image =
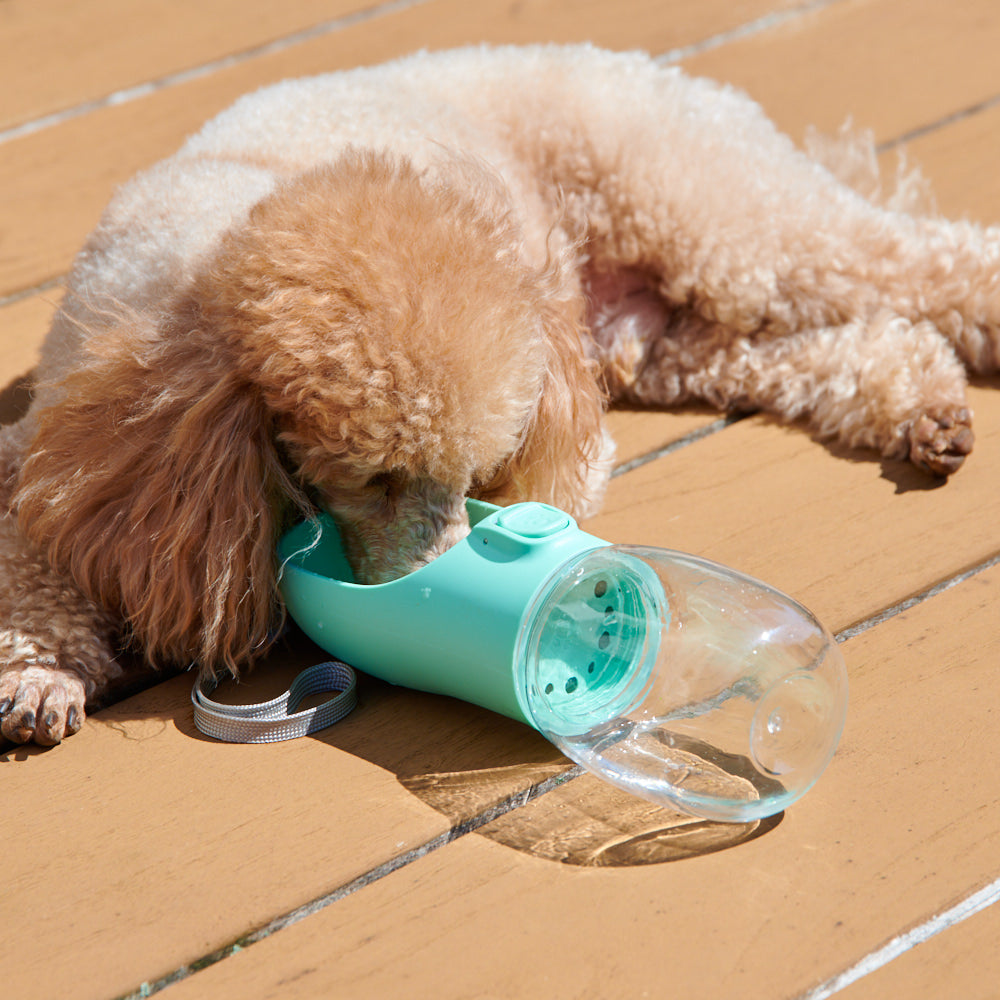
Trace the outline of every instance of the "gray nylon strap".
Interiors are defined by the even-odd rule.
[[[310,667],[297,676],[288,691],[271,701],[252,705],[230,705],[214,702],[207,696],[215,687],[214,682],[196,683],[191,694],[195,724],[202,733],[222,741],[238,743],[265,743],[290,739],[312,733],[338,722],[354,708],[357,702],[356,678],[353,670],[341,661],[331,661]],[[299,712],[294,711],[303,699],[311,694],[339,691],[335,697],[315,707]]]

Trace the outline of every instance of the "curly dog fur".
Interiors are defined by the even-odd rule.
[[[883,200],[869,143],[813,140],[805,153],[796,149],[746,96],[634,54],[556,46],[458,50],[273,86],[243,99],[190,139],[178,153],[121,188],[79,256],[43,352],[31,411],[0,436],[0,714],[5,737],[51,744],[80,727],[85,703],[116,670],[114,651],[123,634],[155,662],[197,662],[204,672],[238,671],[263,653],[283,613],[276,593],[275,539],[286,524],[323,506],[338,518],[358,580],[379,581],[407,572],[451,545],[467,531],[463,497],[547,500],[583,517],[599,506],[614,452],[601,421],[608,398],[660,405],[700,399],[722,408],[757,408],[803,423],[818,435],[950,474],[972,448],[964,372],[996,370],[1000,351],[1000,232],[938,218],[920,206],[921,187],[912,173]]]

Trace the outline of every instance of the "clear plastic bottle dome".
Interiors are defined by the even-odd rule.
[[[524,617],[515,655],[515,684],[532,723],[570,758],[624,790],[672,808],[714,820],[746,821],[778,813],[805,793],[829,763],[843,728],[847,704],[846,669],[834,639],[806,608],[765,584],[714,563],[677,552],[647,547],[606,546],[583,553],[549,577]]]

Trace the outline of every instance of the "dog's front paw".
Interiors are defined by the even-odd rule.
[[[0,731],[5,738],[18,743],[34,742],[44,746],[56,745],[66,736],[72,735],[80,729],[84,721],[85,688],[83,682],[73,674],[53,667],[31,665],[0,667]]]
[[[934,416],[927,414],[920,416],[911,426],[909,435],[910,447],[910,460],[916,465],[938,475],[946,476],[956,472],[972,449],[974,437],[971,427],[971,414],[968,409],[962,408]]]

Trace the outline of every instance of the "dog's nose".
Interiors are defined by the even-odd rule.
[[[431,561],[468,535],[470,529],[465,504],[465,489],[457,489],[426,478],[405,479],[396,477],[391,492],[384,497],[377,511],[370,505],[342,504],[333,499],[329,507],[340,527],[346,554],[358,583],[384,583],[402,577]]]

